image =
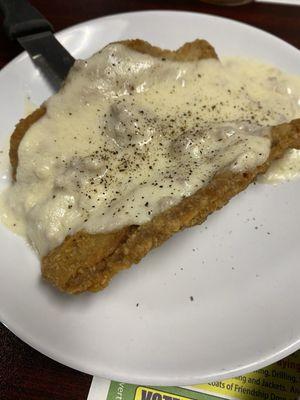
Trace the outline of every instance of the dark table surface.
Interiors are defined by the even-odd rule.
[[[33,0],[31,2],[50,20],[57,31],[69,26],[93,18],[111,14],[138,10],[159,9],[167,9],[186,10],[223,16],[251,24],[274,34],[285,40],[300,49],[300,6],[295,6],[255,3],[237,7],[223,7],[208,5],[196,0],[140,0]],[[2,325],[0,325],[0,399],[7,400],[37,399],[50,400],[79,400],[86,399],[89,389],[92,377],[64,366],[44,356],[24,343]],[[16,43],[10,42],[0,31],[0,69],[22,51]]]

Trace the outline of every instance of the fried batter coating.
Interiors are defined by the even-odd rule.
[[[281,158],[288,148],[300,148],[300,119],[271,128],[271,150],[268,160],[263,164],[250,171],[242,173],[236,173],[229,170],[220,171],[207,185],[181,201],[176,205],[156,216],[148,223],[138,226],[128,226],[116,231],[108,233],[90,234],[84,231],[80,231],[73,235],[66,237],[63,243],[48,253],[42,260],[42,276],[62,291],[73,294],[88,291],[96,291],[101,290],[107,286],[113,276],[119,271],[139,262],[150,250],[160,245],[178,231],[205,221],[208,215],[221,208],[234,196],[246,188],[260,173],[264,173],[275,159]],[[134,50],[157,57],[164,57],[169,59],[190,61],[218,57],[210,44],[203,40],[198,40],[186,44],[176,51],[163,50],[140,40],[120,42]],[[20,121],[11,137],[10,156],[14,180],[16,176],[16,171],[18,163],[18,147],[25,133],[31,125],[45,114],[46,109],[42,106],[26,118]]]

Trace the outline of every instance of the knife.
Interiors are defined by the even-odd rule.
[[[0,8],[4,15],[4,29],[9,38],[17,40],[20,44],[28,53],[34,63],[42,73],[55,91],[59,90],[75,60],[71,55],[59,42],[55,37],[53,33],[53,26],[26,0],[0,0]]]

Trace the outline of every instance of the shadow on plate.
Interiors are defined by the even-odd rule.
[[[72,307],[76,307],[77,310],[79,306],[85,309],[91,302],[96,299],[95,293],[91,292],[87,292],[76,295],[72,295],[65,293],[61,292],[47,282],[40,276],[38,284],[42,287],[40,288],[49,299],[49,301],[53,302],[56,306],[69,308]],[[102,294],[98,293],[98,296]]]

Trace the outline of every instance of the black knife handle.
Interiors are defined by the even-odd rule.
[[[9,38],[14,39],[18,37],[27,35],[38,32],[49,31],[49,30],[53,31],[53,26],[26,0],[0,0],[0,8],[4,15],[4,27],[5,31]]]

